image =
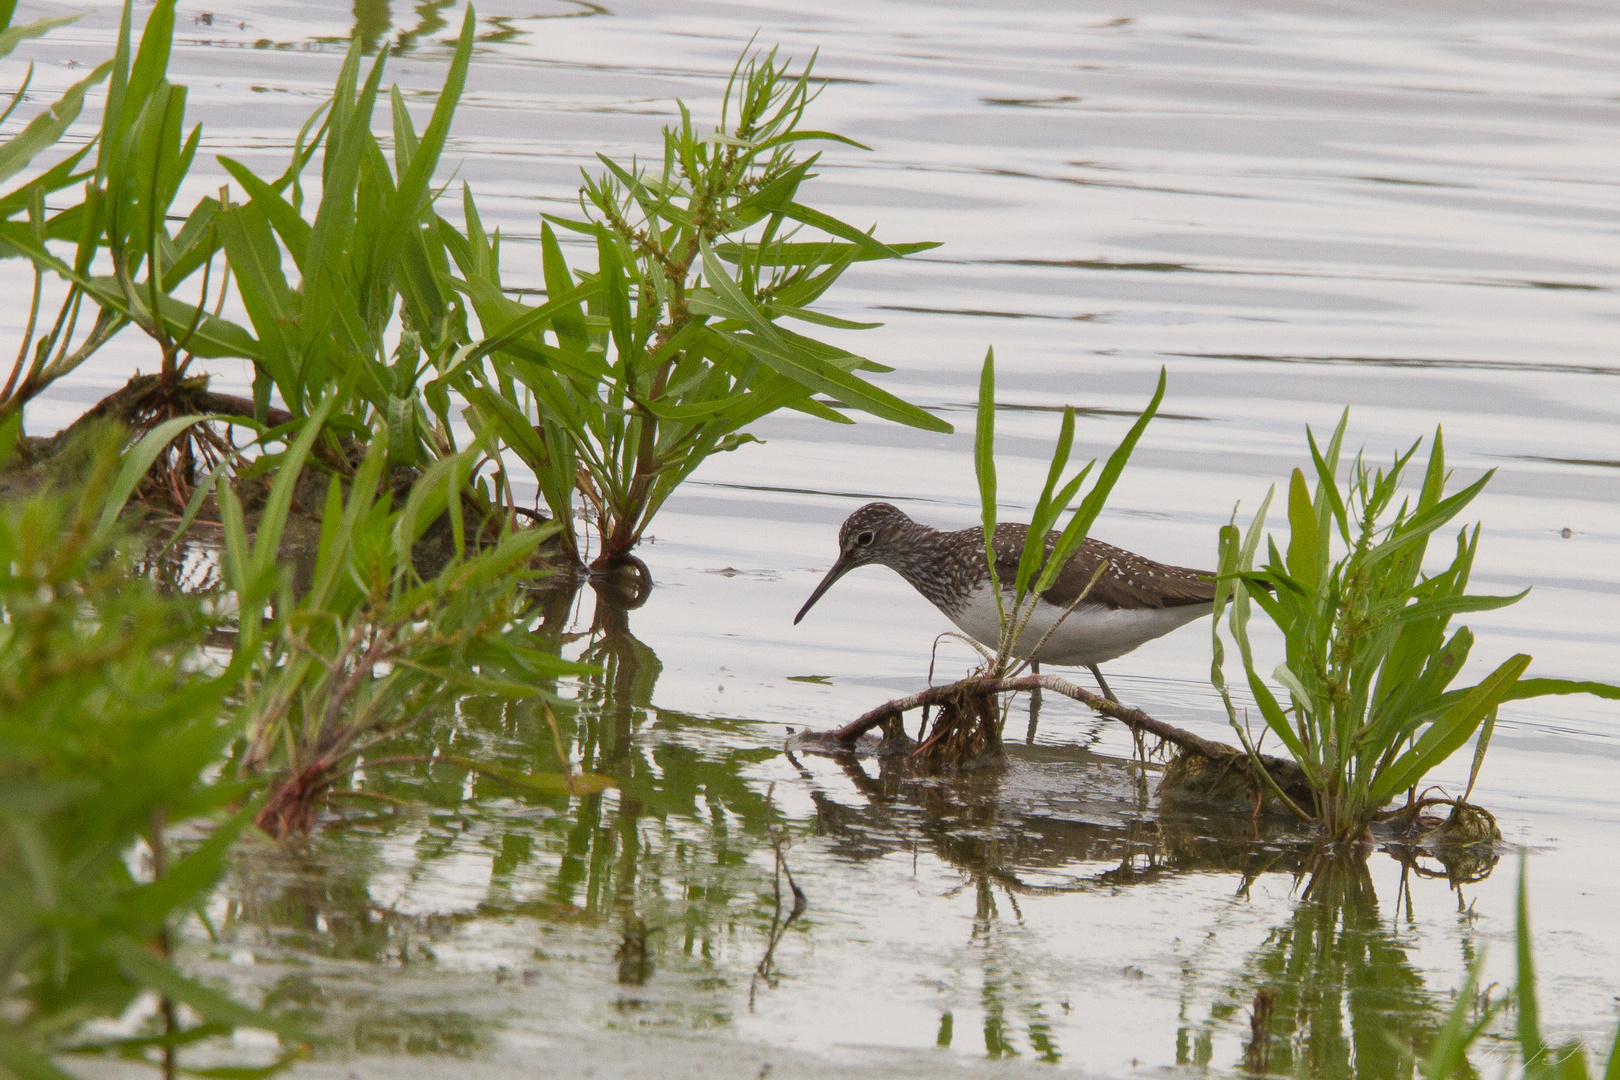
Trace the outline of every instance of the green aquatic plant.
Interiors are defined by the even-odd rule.
[[[239,620],[234,656],[244,670],[240,712],[245,743],[238,761],[239,773],[272,775],[272,792],[256,820],[271,836],[308,832],[325,797],[370,747],[424,718],[430,708],[455,693],[490,694],[509,699],[536,696],[543,681],[585,670],[529,643],[522,586],[531,577],[533,553],[551,529],[506,530],[484,546],[468,546],[460,495],[482,449],[478,444],[440,460],[417,478],[397,508],[385,480],[388,434],[379,432],[346,484],[331,475],[307,582],[296,581],[284,561],[282,543],[299,474],[338,398],[334,394],[318,405],[281,464],[250,537],[240,500],[227,484],[217,492],[225,533],[223,575]],[[434,567],[421,567],[423,535],[436,526],[449,549]],[[595,777],[553,777],[557,788],[587,787]]]
[[[1479,733],[1472,770],[1477,775],[1501,703],[1550,694],[1589,693],[1620,699],[1620,689],[1593,682],[1523,677],[1532,658],[1517,653],[1473,686],[1453,688],[1475,640],[1466,626],[1447,633],[1453,616],[1505,607],[1526,595],[1494,596],[1467,593],[1480,527],[1459,531],[1451,564],[1432,574],[1423,572],[1429,539],[1468,506],[1489,481],[1491,472],[1450,496],[1442,436],[1437,429],[1417,498],[1401,497],[1403,476],[1422,440],[1379,469],[1357,454],[1342,487],[1338,478],[1348,410],[1324,449],[1309,437],[1316,483],[1313,493],[1302,470],[1294,470],[1288,489],[1289,538],[1285,552],[1268,537],[1268,562],[1257,572],[1254,563],[1270,501],[1269,493],[1245,535],[1232,524],[1222,528],[1211,677],[1258,775],[1269,776],[1258,756],[1258,746],[1224,679],[1223,614],[1265,727],[1281,742],[1308,780],[1314,799],[1304,806],[1270,783],[1281,802],[1337,840],[1361,836],[1389,803],[1406,793],[1408,802],[1399,812],[1413,821],[1425,806],[1449,803],[1456,815],[1464,799],[1417,797],[1425,776]],[[1249,634],[1252,606],[1258,606],[1283,633],[1286,658],[1272,673],[1282,691],[1274,691],[1257,671]]]
[[[223,874],[228,849],[255,811],[252,782],[221,780],[216,769],[235,730],[226,721],[226,700],[239,686],[241,667],[201,669],[202,646],[217,621],[201,597],[165,594],[150,579],[130,573],[141,542],[119,526],[117,514],[153,459],[179,431],[173,422],[148,435],[126,455],[120,430],[104,428],[85,451],[76,479],[23,498],[0,501],[0,1075],[60,1079],[62,1054],[102,1054],[142,1061],[155,1056],[172,1076],[180,1049],[246,1026],[297,1036],[288,1026],[182,974],[168,961],[174,935]],[[120,1038],[85,1030],[87,1021],[118,1018],[145,993],[159,995],[159,1009],[143,1029]],[[0,465],[9,457],[19,438],[21,418],[15,414],[0,426]],[[176,831],[206,839],[177,846]]]
[[[466,233],[450,243],[485,336],[464,360],[492,356],[494,368],[468,367],[479,383],[466,391],[482,426],[492,429],[533,474],[570,550],[580,550],[573,524],[577,497],[596,524],[601,547],[593,565],[603,567],[625,560],[664,501],[707,457],[750,442],[746,426],[785,407],[836,422],[847,422],[834,403],[928,430],[950,431],[949,425],[855,374],[889,369],[785,327],[785,320],[848,330],[873,326],[832,316],[811,306],[858,260],[897,258],[933,244],[890,245],[803,203],[800,194],[820,155],[797,158],[797,144],[818,139],[858,145],[837,135],[800,127],[815,94],[809,65],[795,77],[773,51],[741,63],[728,84],[719,125],[703,132],[683,104],[680,123],[665,129],[661,165],[626,167],[600,155],[606,173],[586,177],[582,201],[589,221],[548,217],[541,236],[547,303],[532,309],[507,296],[499,274],[499,236],[487,237],[469,195],[465,210]],[[585,235],[595,243],[596,267],[591,271],[570,270],[552,225]]]
[[[93,139],[0,199],[0,254],[27,257],[35,264],[32,295],[17,356],[0,391],[0,418],[20,411],[51,384],[75,370],[124,327],[134,323],[158,342],[163,353],[160,367],[166,390],[184,373],[192,355],[234,355],[245,339],[208,311],[209,280],[219,242],[210,222],[218,202],[203,198],[175,233],[169,231],[167,216],[198,146],[200,127],[184,133],[185,88],[171,85],[166,78],[174,20],[174,0],[160,0],[150,12],[132,61],[132,4],[125,4],[114,58],[98,67],[0,147],[0,180],[21,170],[63,136],[78,117],[87,90],[105,80],[109,86],[100,129]],[[0,57],[18,43],[71,19],[46,20],[0,32]],[[55,318],[40,322],[49,275],[64,285]],[[81,200],[54,212],[46,209],[45,196],[83,184]],[[196,302],[181,301],[172,294],[201,268],[205,274]],[[82,338],[76,334],[87,307],[97,312]],[[8,25],[14,5],[5,5],[0,26]],[[27,79],[11,101],[13,109],[27,90]],[[76,172],[93,150],[94,167]],[[104,251],[110,268],[97,261]]]
[[[1044,487],[1036,503],[1012,582],[1000,581],[993,541],[996,532],[998,486],[994,456],[995,382],[993,349],[988,351],[981,372],[975,435],[975,469],[981,503],[981,517],[991,584],[995,596],[1000,632],[991,674],[998,678],[1014,678],[1028,666],[1041,644],[1023,645],[1025,632],[1038,604],[1085,540],[1146,428],[1156,414],[1166,389],[1166,371],[1161,368],[1154,395],[1110,456],[1086,495],[1076,505],[1083,483],[1096,463],[1094,458],[1058,488],[1071,453],[1075,423],[1075,408],[1066,406]],[[1070,605],[1071,612],[1086,598],[1086,589]],[[1070,515],[1061,532],[1054,529],[1064,514]],[[1004,588],[1013,594],[1010,607],[1003,594]],[[1048,636],[1061,625],[1061,620],[1046,632]],[[1028,654],[1017,659],[1016,651]]]
[[[221,164],[246,193],[247,202],[221,207],[215,218],[255,335],[245,355],[255,363],[254,406],[257,420],[265,423],[273,390],[300,425],[319,403],[338,396],[319,452],[328,467],[347,472],[358,458],[338,450],[341,436],[365,441],[373,431],[388,431],[388,465],[418,467],[458,453],[446,376],[467,336],[464,308],[446,281],[448,262],[434,205],[433,180],[465,82],[477,19],[469,5],[442,89],[425,130],[417,132],[397,85],[388,94],[393,129],[392,161],[371,126],[389,50],[381,50],[362,83],[362,42],[352,42],[330,99],[315,111],[298,134],[290,163],[278,177],[261,178],[239,162],[221,156]],[[303,173],[320,156],[319,198],[310,221],[305,218]],[[286,268],[297,271],[298,282],[289,281]]]

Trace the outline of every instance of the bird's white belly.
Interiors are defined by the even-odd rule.
[[[1042,663],[1069,666],[1095,665],[1117,658],[1152,640],[1210,613],[1212,606],[1200,604],[1165,608],[1139,609],[1118,609],[1083,603],[1058,622],[1064,611],[1041,601],[1029,619],[1015,651],[1023,658],[1039,645],[1034,658]],[[967,635],[995,650],[1000,632],[997,606],[987,583],[979,587],[951,619]],[[1010,617],[1012,604],[1010,594],[1002,594]]]

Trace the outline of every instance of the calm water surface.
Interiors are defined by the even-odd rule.
[[[1313,869],[1297,838],[1159,803],[1121,733],[1066,705],[1051,705],[1003,770],[929,781],[881,765],[782,754],[789,729],[826,729],[922,682],[941,617],[886,570],[846,578],[798,628],[790,619],[834,555],[835,525],[862,500],[881,496],[931,524],[961,528],[976,518],[968,436],[940,437],[870,421],[839,429],[794,414],[759,426],[764,444],[713,460],[665,508],[644,551],[658,587],[637,611],[597,610],[590,592],[552,602],[544,633],[609,674],[558,690],[581,704],[556,734],[533,712],[467,702],[411,735],[412,753],[470,742],[515,767],[555,767],[556,751],[621,783],[600,797],[521,801],[446,770],[366,778],[367,787],[430,807],[337,827],[304,852],[250,849],[212,911],[221,939],[193,943],[197,970],[306,1015],[335,1040],[299,1069],[309,1075],[445,1075],[566,1075],[938,1075],[942,1072],[1240,1070],[1255,989],[1278,991],[1271,1068],[1302,1076],[1401,1075],[1397,1046],[1424,1042],[1473,956],[1488,950],[1487,981],[1510,981],[1513,859],[1489,869],[1392,859]],[[1218,526],[1306,461],[1304,428],[1329,429],[1349,404],[1354,444],[1380,457],[1441,425],[1459,479],[1498,470],[1474,508],[1484,524],[1477,587],[1533,593],[1519,606],[1474,620],[1480,673],[1521,649],[1543,674],[1620,679],[1620,171],[1620,12],[1605,3],[907,4],[636,3],[480,4],[482,42],[448,155],[507,239],[508,282],[538,285],[538,212],[567,210],[595,153],[652,156],[676,95],[712,117],[730,65],[750,35],[817,63],[828,84],[812,119],[874,148],[830,150],[807,199],[890,240],[944,240],[944,247],[897,265],[857,267],[834,296],[840,314],[887,323],[845,343],[898,369],[884,384],[968,427],[979,361],[993,343],[1001,372],[1002,488],[1010,517],[1032,501],[1063,403],[1083,407],[1082,451],[1111,448],[1166,366],[1170,391],[1096,534],[1170,563],[1210,565]],[[1619,994],[1620,713],[1573,697],[1505,709],[1475,796],[1528,851],[1546,1022],[1562,1037],[1608,1040]],[[327,92],[352,29],[379,43],[405,36],[390,71],[425,113],[460,10],[366,0],[355,5],[183,3],[173,76],[189,85],[206,150],[280,168],[299,123]],[[1209,687],[1207,626],[1185,629],[1109,666],[1126,701],[1217,739],[1231,734]],[[23,49],[51,90],[109,54],[117,7],[89,2],[85,20]],[[155,357],[127,335],[30,414],[38,431],[55,429]],[[773,834],[810,905],[762,966],[775,910]],[[201,156],[185,206],[223,179]],[[248,372],[227,364],[217,379],[245,387]]]

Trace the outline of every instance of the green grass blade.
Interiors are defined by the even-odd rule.
[[[420,143],[403,96],[396,84],[390,88],[389,94],[395,145],[395,173],[403,176],[407,171]]]
[[[883,252],[875,252],[859,245],[833,241],[820,242],[788,242],[772,244],[764,250],[751,243],[726,242],[714,245],[715,254],[729,263],[735,264],[746,261],[758,267],[810,267],[833,263],[846,259],[858,262],[893,257]],[[913,242],[884,245],[890,250],[903,256],[940,247],[940,242]]]
[[[3,0],[0,4],[0,58],[7,56],[23,41],[39,37],[56,28],[68,25],[82,17],[80,14],[42,19],[17,27],[9,26],[15,10],[16,0]]]
[[[1515,1003],[1517,1016],[1516,1033],[1527,1075],[1543,1071],[1547,1064],[1547,1048],[1542,1037],[1539,1022],[1539,1009],[1533,959],[1527,883],[1527,858],[1521,851],[1519,880],[1517,889],[1516,946],[1518,974]]]
[[[339,395],[333,392],[323,400],[304,423],[295,441],[285,452],[264,505],[253,547],[252,563],[248,570],[253,581],[261,580],[274,564],[279,556],[280,539],[289,513],[294,489],[304,465],[323,426],[338,402]]]
[[[545,304],[533,309],[521,308],[523,313],[502,324],[499,329],[483,338],[466,359],[471,362],[500,351],[524,337],[542,330],[559,313],[577,312],[579,303],[584,300],[593,300],[601,295],[602,285],[598,280],[590,280],[558,296],[551,296]]]
[[[1351,543],[1350,527],[1343,499],[1339,491],[1335,474],[1338,444],[1343,434],[1348,416],[1348,409],[1337,430],[1328,455],[1324,455],[1319,449],[1311,432],[1307,428],[1307,439],[1318,478],[1317,499],[1326,499],[1326,505],[1338,527],[1341,536],[1347,544]]]
[[[1474,1006],[1480,975],[1484,966],[1483,950],[1468,970],[1463,986],[1458,990],[1455,1001],[1429,1049],[1419,1064],[1419,1072],[1425,1080],[1452,1080],[1459,1075],[1468,1075],[1467,1050],[1482,1030],[1484,1023],[1500,1008],[1500,999],[1487,1006],[1484,1019],[1472,1023],[1469,1018]]]
[[[981,505],[981,518],[986,556],[992,590],[997,599],[998,612],[1001,608],[1000,585],[996,572],[996,559],[993,540],[997,522],[997,478],[994,454],[995,406],[994,396],[995,388],[994,354],[990,347],[982,364],[976,417],[974,458],[975,472]],[[1003,611],[1002,623],[1005,630],[1005,616]]]
[[[1539,678],[1518,680],[1503,697],[1502,701],[1526,700],[1539,697],[1578,694],[1589,694],[1606,700],[1620,700],[1620,686],[1593,681]],[[1440,696],[1435,707],[1448,707],[1465,695],[1468,690],[1454,690]]]
[[[948,433],[953,430],[949,423],[839,368],[830,362],[789,344],[741,292],[720,261],[705,244],[703,250],[706,283],[726,309],[729,315],[743,323],[752,333],[745,337],[730,333],[723,336],[743,347],[777,372],[878,417],[926,430]]]
[[[430,202],[430,185],[465,85],[476,28],[475,8],[468,4],[452,60],[429,123],[410,158],[410,162],[389,199],[385,225],[380,231],[373,272],[390,278],[404,239],[414,228]],[[403,123],[409,128],[408,116]]]
[[[219,461],[195,488],[179,521],[169,539],[159,551],[159,557],[164,556],[182,541],[201,509],[203,502],[212,491],[221,474],[225,472],[232,462],[228,457]]]
[[[1493,733],[1498,711],[1493,709],[1482,723],[1476,743],[1475,751],[1471,764],[1468,782],[1461,800],[1466,802],[1471,795],[1481,769]]]
[[[1531,591],[1527,589],[1518,594],[1508,595],[1462,595],[1422,601],[1405,605],[1385,614],[1383,626],[1394,628],[1408,622],[1426,619],[1440,619],[1442,628],[1451,616],[1469,612],[1494,610],[1510,606],[1522,599]]]
[[[1069,506],[1066,498],[1061,504],[1054,504],[1055,490],[1070,456],[1075,424],[1073,407],[1065,407],[1058,442],[1053,454],[1045,484],[1034,510],[1017,570],[1015,585],[1015,596],[1022,597],[1029,588],[1031,577],[1040,566],[1045,552],[1046,536],[1057,516]]]
[[[131,449],[125,454],[118,474],[109,492],[94,535],[96,544],[106,543],[123,508],[163,450],[184,430],[198,423],[214,419],[212,415],[176,417],[166,421],[152,429]]]
[[[1060,536],[1050,557],[1047,570],[1037,588],[1042,591],[1049,586],[1068,559],[1088,535],[1089,529],[1103,508],[1111,492],[1148,424],[1154,417],[1166,391],[1167,379],[1166,369],[1162,365],[1155,391],[1148,405],[1141,413],[1125,437],[1110,456],[1090,490]]]
[[[1590,694],[1607,700],[1620,700],[1620,686],[1593,681],[1540,678],[1519,680],[1503,699],[1504,701],[1521,700],[1543,696],[1577,694]]]
[[[128,87],[130,62],[133,0],[124,0],[107,96],[103,106],[102,122],[98,139],[98,152],[95,181],[98,185],[107,179],[123,144],[121,120]]]
[[[293,1023],[244,1005],[187,977],[145,948],[126,938],[113,938],[107,942],[106,948],[126,974],[135,981],[193,1009],[205,1020],[235,1027],[254,1028],[276,1032],[292,1038],[303,1037],[300,1029]]]
[[[306,258],[312,227],[280,193],[276,187],[262,180],[240,163],[222,155],[216,159],[243,188],[253,205],[265,218],[284,244],[295,265],[302,271]]]
[[[1471,485],[1408,519],[1402,526],[1398,534],[1373,549],[1366,557],[1366,565],[1371,567],[1403,551],[1410,545],[1422,540],[1450,520],[1478,495],[1493,477],[1495,470],[1489,470]]]
[[[1296,468],[1290,479],[1288,502],[1290,533],[1286,563],[1290,576],[1307,590],[1314,590],[1327,561],[1327,552],[1318,530],[1318,519],[1303,472]]]
[[[459,495],[460,485],[454,480],[466,471],[486,450],[481,440],[475,440],[474,444],[457,454],[441,459],[425,470],[411,489],[404,506],[396,519],[393,535],[396,560],[401,567],[409,567],[413,547],[423,534]]]
[[[630,371],[635,359],[629,282],[615,240],[605,229],[598,237],[598,278],[603,287],[603,296],[608,312],[612,337],[617,355],[615,369],[620,378],[628,382]]]
[[[150,97],[165,80],[173,37],[175,0],[158,0],[148,17],[144,27],[134,63],[130,71],[121,123],[126,130],[132,125]]]
[[[903,258],[902,253],[866,234],[828,215],[797,203],[791,203],[779,209],[788,217],[855,244],[870,258]]]
[[[323,166],[321,199],[311,232],[303,286],[306,293],[333,287],[327,279],[338,276],[347,257],[354,230],[355,198],[362,164],[372,138],[368,127],[388,50],[381,50],[357,99],[349,99],[348,83],[358,69],[361,41],[354,39],[337,92]],[[310,319],[321,328],[330,321],[330,305],[315,305],[305,316],[328,314]]]
[[[33,117],[23,129],[13,134],[0,145],[0,182],[27,167],[34,157],[56,143],[79,116],[87,91],[107,78],[112,69],[112,62],[103,62],[84,79],[74,84],[46,110]],[[54,25],[72,21],[79,16],[73,16],[66,19],[44,20]]]
[[[542,261],[548,299],[558,299],[565,296],[576,287],[551,224],[542,222]],[[578,303],[560,305],[550,322],[560,347],[582,353],[587,349],[588,341],[585,320]]]
[[[229,589],[237,595],[239,602],[245,603],[249,590],[248,572],[252,562],[252,553],[241,505],[230,484],[219,487],[218,497],[223,530],[222,579]],[[243,616],[242,637],[247,637],[250,632],[249,620]]]
[[[1375,779],[1367,793],[1372,808],[1382,806],[1397,794],[1417,784],[1426,773],[1463,745],[1488,715],[1494,711],[1529,664],[1531,657],[1517,653],[1474,687],[1470,688],[1461,699],[1433,722],[1416,743]]]

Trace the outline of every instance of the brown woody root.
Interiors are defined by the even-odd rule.
[[[165,388],[161,375],[135,375],[122,387],[103,398],[64,429],[53,436],[29,440],[25,452],[31,461],[47,460],[72,443],[81,432],[100,423],[115,422],[139,429],[144,419],[154,415],[211,414],[252,417],[255,405],[249,398],[209,391],[207,376],[193,376],[180,379]],[[284,410],[271,408],[266,421],[272,427],[289,422],[293,417]]]

